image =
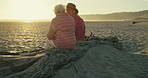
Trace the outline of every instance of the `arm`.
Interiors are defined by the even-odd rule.
[[[50,28],[47,35],[48,40],[54,40],[55,38],[56,30],[57,30],[55,26],[53,21],[52,20],[50,27]]]

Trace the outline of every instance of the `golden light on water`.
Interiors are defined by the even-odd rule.
[[[30,23],[28,22],[32,22],[34,21],[24,20],[23,22]]]

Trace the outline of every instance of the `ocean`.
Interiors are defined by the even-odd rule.
[[[10,52],[14,53],[18,52],[29,51],[36,50],[43,46],[43,44],[46,38],[46,35],[48,31],[49,27],[49,23],[47,22],[1,22],[0,25],[0,52]]]
[[[0,52],[20,53],[23,52],[38,50],[43,47],[44,43],[46,39],[46,36],[50,26],[50,23],[48,22],[0,22]],[[118,37],[123,46],[123,50],[127,52],[138,53],[143,52],[147,52],[148,50],[148,22],[146,21],[143,22],[141,21],[134,24],[133,23],[132,21],[87,21],[86,23],[85,21],[86,29],[86,33],[87,37],[92,31],[95,36],[104,37],[114,36]]]

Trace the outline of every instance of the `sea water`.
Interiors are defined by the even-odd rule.
[[[43,47],[44,43],[46,39],[47,33],[49,29],[50,25],[50,22],[0,22],[0,52],[5,52],[18,53],[30,51],[37,50]],[[134,52],[147,51],[148,49],[148,22],[139,22],[135,24],[132,23],[132,21],[97,21],[88,21],[90,22],[85,22],[86,28],[86,35],[89,35],[92,31],[95,36],[104,37],[114,36],[118,37],[120,41],[123,45],[123,50],[126,51]]]
[[[49,28],[49,23],[47,22],[1,22],[0,25],[0,52],[18,52],[29,51],[36,50],[43,46],[43,44],[46,38],[47,32]]]

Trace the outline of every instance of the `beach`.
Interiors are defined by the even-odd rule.
[[[148,35],[145,33],[148,33],[148,22],[146,21],[138,21],[140,22],[136,21],[139,23],[133,24],[133,21],[109,21],[103,22],[103,21],[101,22],[86,22],[87,28],[86,34],[89,35],[91,31],[92,32],[97,36],[102,37],[114,36],[118,37],[123,45],[123,49],[124,51],[133,53],[134,52],[138,53],[139,52],[146,51],[148,46],[148,42],[147,38],[148,40]]]
[[[3,78],[20,78],[18,77],[27,78],[82,78],[146,78],[148,77],[147,72],[148,74],[148,61],[147,63],[148,57],[148,34],[147,36],[148,30],[148,22],[146,21],[139,21],[138,23],[134,24],[133,25],[133,21],[98,21],[100,22],[94,21],[87,21],[86,23],[85,21],[86,27],[86,35],[89,36],[91,31],[96,37],[98,37],[105,40],[98,40],[98,43],[93,40],[90,42],[83,42],[78,45],[77,46],[74,50],[63,50],[59,49],[47,50],[46,51],[41,49],[42,46],[45,40],[45,37],[48,30],[48,23],[32,24],[34,23],[20,24],[14,24],[13,22],[13,25],[17,25],[19,29],[17,29],[17,26],[9,30],[14,33],[7,33],[7,34],[7,36],[6,36],[1,33],[0,38],[1,40],[0,44],[2,44],[0,47],[4,55],[0,55],[0,59],[1,63],[0,64],[1,68],[0,70],[1,72],[0,77]],[[104,39],[104,38],[108,38],[110,37],[117,37],[122,45],[122,49],[120,50],[113,46],[114,45],[110,45],[107,43],[113,43]],[[5,52],[14,53],[19,53],[19,55],[5,55],[4,51]],[[20,25],[25,25],[31,28],[29,29],[25,28],[20,29],[19,26]],[[5,30],[9,28],[9,26],[8,27],[1,29],[1,31],[1,32],[6,33],[6,32],[2,31],[3,30]],[[5,26],[6,24],[3,23],[0,26]],[[7,23],[7,25],[13,26],[9,23]],[[22,33],[26,31],[26,34]],[[23,29],[25,30],[21,31],[19,31]],[[52,54],[51,52],[56,52]],[[73,60],[71,61],[69,63],[69,60]],[[56,68],[52,66],[54,66],[55,64]],[[33,27],[35,29],[31,29]],[[12,30],[16,29],[16,31]],[[40,29],[37,28],[39,27]]]

